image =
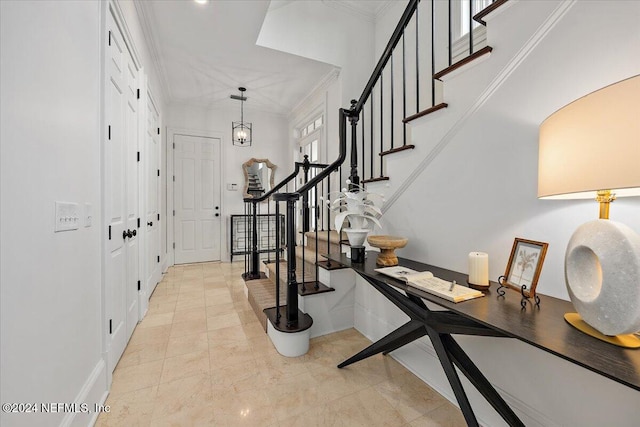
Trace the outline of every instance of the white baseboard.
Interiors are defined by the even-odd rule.
[[[94,425],[100,413],[94,411],[95,405],[104,405],[108,394],[108,390],[106,370],[106,362],[101,358],[87,379],[87,380],[79,392],[73,403],[79,407],[83,404],[88,404],[88,412],[68,412],[63,419],[60,425],[62,427],[79,426],[88,427]]]

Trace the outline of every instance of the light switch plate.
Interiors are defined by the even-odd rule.
[[[227,190],[230,191],[237,191],[238,184],[234,183],[228,183],[227,186]]]
[[[55,201],[55,223],[54,228],[55,232],[74,230],[79,228],[80,218],[79,203],[63,202]]]

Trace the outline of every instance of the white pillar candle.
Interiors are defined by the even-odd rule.
[[[470,252],[469,255],[469,283],[482,286],[489,286],[489,277],[488,254],[480,252]]]

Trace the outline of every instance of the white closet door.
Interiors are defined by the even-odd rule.
[[[219,169],[220,165],[220,139],[185,135],[174,135],[175,146],[174,157],[175,171],[174,194],[175,217],[174,224],[176,246],[175,251],[175,264],[220,260],[220,237],[221,219]]]
[[[106,53],[106,70],[105,105],[107,136],[104,142],[104,176],[105,192],[104,199],[106,223],[108,230],[105,265],[107,339],[108,363],[111,372],[115,368],[138,321],[139,242],[137,226],[138,214],[138,179],[137,144],[138,110],[136,81],[138,72],[128,51],[113,16],[108,14],[108,37]]]
[[[160,167],[159,163],[160,145],[159,113],[152,101],[152,97],[148,94],[147,113],[146,152],[147,167],[146,172],[146,211],[145,215],[147,236],[146,258],[147,268],[147,289],[152,291],[159,280],[161,275],[160,266],[160,239],[159,202],[160,180],[159,173]]]

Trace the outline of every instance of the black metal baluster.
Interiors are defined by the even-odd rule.
[[[473,33],[472,29],[473,21],[473,4],[474,0],[469,0],[469,54],[470,56],[473,52]]]
[[[316,279],[314,287],[315,291],[319,289],[319,277],[318,254],[318,221],[319,217],[318,213],[318,184],[314,188],[314,201],[315,205],[314,210],[314,215],[315,247],[315,275]]]
[[[415,48],[416,50],[415,54],[416,66],[416,113],[420,112],[419,93],[420,95],[420,83],[419,60],[419,2],[416,6],[415,15],[416,28],[415,29],[415,40],[416,44]]]
[[[394,147],[394,87],[395,83],[394,76],[394,70],[393,53],[390,59],[390,118],[390,148],[393,149]]]
[[[384,124],[383,115],[383,104],[384,106],[383,97],[383,72],[380,75],[380,152],[381,154],[384,150],[384,129],[383,122]],[[380,158],[380,177],[383,177],[383,156],[379,156]]]
[[[267,263],[271,263],[271,235],[270,233],[271,227],[270,220],[271,222],[270,203],[269,199],[266,200],[267,204]]]
[[[406,72],[405,39],[405,34],[403,29],[402,42],[402,83],[403,97],[402,95],[403,101],[403,110],[402,115],[403,119],[406,117]],[[403,120],[403,146],[406,146],[406,139],[407,133],[406,128],[406,124]]]
[[[431,5],[432,5],[431,14],[432,25],[431,26],[431,87],[431,95],[432,101],[431,106],[434,107],[435,105],[435,90],[436,80],[432,77],[435,73],[435,0],[432,0]]]
[[[364,122],[365,116],[365,109],[363,108],[361,112],[362,117],[361,118],[362,124],[362,128],[361,132],[362,136],[362,150],[361,148],[362,154],[362,173],[361,175],[364,180],[366,178],[365,171],[365,163],[366,165],[365,158],[365,120]]]
[[[331,185],[330,187],[331,173],[327,178],[327,207],[326,211],[327,217],[327,235],[328,255],[326,267],[327,265],[328,269],[331,265],[330,254],[331,247],[330,249],[330,242],[331,220],[331,204],[330,195],[331,189],[330,191]]]
[[[374,93],[372,89],[370,101],[371,101],[370,110],[370,119],[371,117],[370,130],[371,143],[370,145],[371,149],[370,150],[370,178],[372,179],[374,176],[374,139],[375,141],[374,134]]]
[[[452,25],[451,21],[452,17],[452,4],[451,0],[448,0],[448,65],[451,66],[452,64]]]

